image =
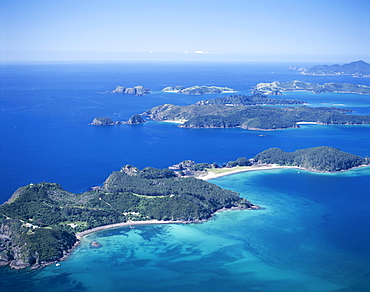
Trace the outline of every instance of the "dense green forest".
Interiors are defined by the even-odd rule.
[[[112,173],[101,186],[80,194],[72,193],[62,189],[59,184],[46,182],[28,185],[17,190],[7,202],[0,206],[0,266],[9,264],[13,268],[38,267],[59,259],[77,242],[76,232],[104,225],[129,221],[154,219],[163,220],[173,220],[193,222],[211,217],[217,210],[235,207],[243,209],[253,207],[253,204],[232,191],[223,189],[211,183],[190,176],[198,171],[206,172],[209,168],[244,166],[263,163],[296,166],[311,170],[322,171],[338,171],[369,163],[369,159],[346,153],[331,147],[316,147],[297,151],[290,153],[273,147],[258,154],[252,159],[241,157],[224,165],[220,166],[215,163],[198,163],[188,160],[182,162],[167,169],[159,169],[148,167],[141,170],[133,166],[127,165],[120,170]]]
[[[233,106],[259,105],[289,105],[304,104],[304,101],[296,100],[278,99],[270,98],[263,94],[257,93],[251,96],[241,95],[234,95],[226,97],[219,97],[214,99],[208,100],[203,100],[196,103],[196,105],[209,105],[213,104]]]
[[[178,127],[189,128],[228,128],[239,127],[251,130],[272,130],[299,127],[298,122],[312,122],[329,125],[340,124],[354,125],[365,124],[370,124],[370,116],[365,116],[347,115],[352,110],[330,107],[309,107],[305,106],[281,108],[275,107],[251,106],[230,106],[215,104],[201,105],[178,106],[167,104],[152,108],[144,113],[152,119],[158,121],[169,120],[186,121]]]
[[[177,177],[172,170],[164,169],[147,168],[140,170],[131,166],[127,166],[118,171],[114,172],[108,177],[103,186],[81,194],[76,194],[63,190],[61,186],[55,183],[47,183],[31,184],[17,190],[8,202],[0,206],[0,265],[9,264],[15,268],[21,268],[31,265],[37,266],[61,258],[66,251],[71,248],[76,241],[75,233],[81,231],[104,225],[135,220],[146,220],[150,219],[167,220],[194,221],[210,218],[214,212],[220,209],[233,207],[248,208],[253,205],[233,191],[223,189],[213,184],[191,177]]]
[[[323,147],[317,147],[298,150],[294,152],[286,152],[278,148],[271,148],[260,153],[254,157],[255,162],[262,163],[301,167],[310,170],[329,172],[340,171],[355,167],[367,163],[365,159],[359,156],[341,151],[336,148],[321,146]]]

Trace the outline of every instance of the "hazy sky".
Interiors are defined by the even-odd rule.
[[[362,59],[370,62],[370,0],[217,0],[0,0],[0,57],[2,61],[19,60],[161,60],[280,61],[332,61],[344,62]]]

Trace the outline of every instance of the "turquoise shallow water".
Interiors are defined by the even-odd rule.
[[[135,229],[117,229],[92,234],[86,237],[79,248],[60,267],[50,266],[38,271],[13,271],[6,268],[0,268],[1,291],[169,291],[370,291],[370,232],[369,167],[336,174],[320,174],[294,170],[275,170],[243,173],[211,180],[216,184],[239,192],[254,203],[263,206],[264,210],[222,212],[206,223],[187,225],[142,226]],[[279,147],[286,151],[317,146],[331,146],[362,156],[369,155],[370,143],[370,127],[305,125],[300,128],[269,132],[257,132],[238,129],[179,129],[174,124],[150,122],[136,126],[93,127],[86,125],[96,116],[108,116],[119,119],[126,119],[153,106],[165,103],[184,105],[198,101],[199,97],[160,93],[160,89],[169,85],[216,85],[236,88],[241,93],[249,93],[252,86],[259,82],[298,80],[310,82],[354,82],[350,77],[324,77],[296,76],[297,72],[286,71],[288,64],[54,64],[0,65],[1,72],[0,151],[0,200],[5,201],[17,187],[33,182],[50,181],[59,183],[69,191],[80,192],[102,183],[109,174],[125,165],[165,167],[189,158],[197,162],[222,163],[244,156],[251,157],[270,147]],[[315,95],[304,91],[279,97],[305,100],[314,106],[332,105],[352,108],[356,114],[370,114],[367,97],[348,94],[327,94]],[[135,86],[141,84],[153,88],[153,94],[145,97],[124,96],[100,93],[120,85]],[[90,249],[91,240],[98,240],[103,246],[99,249]],[[369,84],[370,80],[360,79],[361,83]]]
[[[135,229],[121,228],[102,231],[86,236],[79,247],[66,262],[62,262],[61,267],[49,266],[40,271],[27,273],[31,286],[24,287],[25,283],[18,283],[18,288],[33,291],[40,286],[49,291],[233,291],[367,291],[370,287],[369,277],[370,265],[370,237],[368,230],[370,222],[368,192],[356,192],[356,188],[367,185],[370,178],[370,167],[342,173],[332,174],[322,174],[293,170],[272,170],[241,173],[212,180],[216,184],[239,192],[265,209],[254,211],[228,211],[219,213],[210,221],[199,224],[180,224],[149,226],[140,226]],[[102,248],[91,248],[90,244],[95,239],[101,244]]]

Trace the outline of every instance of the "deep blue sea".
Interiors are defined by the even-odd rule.
[[[84,238],[81,245],[60,267],[50,266],[38,271],[0,269],[0,291],[148,291],[370,291],[370,167],[333,174],[322,174],[293,170],[274,170],[243,173],[219,178],[210,182],[235,191],[265,209],[256,211],[232,211],[219,213],[207,223],[186,225],[145,226],[134,229],[117,229],[92,234]],[[115,120],[125,120],[154,106],[164,104],[188,105],[202,99],[211,99],[222,95],[190,96],[160,92],[166,86],[216,85],[230,87],[248,95],[255,84],[263,82],[298,80],[317,83],[340,82],[370,85],[370,80],[343,76],[313,77],[286,70],[291,65],[308,67],[313,64],[253,63],[169,63],[4,63],[0,65],[0,203],[6,201],[17,188],[33,182],[50,181],[60,183],[67,191],[82,192],[102,183],[109,174],[127,164],[142,168],[148,166],[163,168],[187,159],[199,162],[222,163],[241,157],[252,157],[261,151],[271,147],[278,147],[286,151],[317,146],[332,146],[361,156],[370,155],[370,126],[336,126],[304,125],[297,129],[262,132],[237,129],[182,129],[171,123],[149,122],[140,125],[92,126],[88,125],[96,116],[107,116]],[[370,114],[369,95],[295,92],[278,97],[304,100],[312,106],[333,106],[350,108],[358,115]],[[152,94],[141,97],[108,93],[118,85],[129,87],[141,85],[152,88]],[[101,249],[90,249],[89,244],[94,238],[102,244]]]

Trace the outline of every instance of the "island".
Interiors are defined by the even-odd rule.
[[[332,82],[321,85],[316,83],[309,83],[298,81],[291,81],[283,82],[276,81],[269,83],[258,83],[254,88],[253,93],[260,93],[268,95],[282,95],[282,92],[301,91],[309,91],[317,94],[325,92],[347,93],[364,94],[370,94],[370,86],[353,84],[341,83],[336,83]]]
[[[171,121],[180,123],[179,127],[184,128],[233,128],[238,127],[249,130],[274,130],[292,128],[298,128],[300,123],[311,123],[326,125],[357,125],[370,124],[370,116],[364,116],[348,115],[352,110],[332,107],[313,107],[303,106],[282,108],[278,107],[250,106],[228,106],[219,104],[199,105],[178,106],[170,104],[165,104],[150,109],[142,114],[155,121]]]
[[[236,92],[235,90],[227,87],[207,86],[193,86],[185,88],[181,86],[176,86],[172,87],[167,87],[161,90],[164,92],[172,92],[184,94],[189,95],[197,95],[210,94],[229,93]]]
[[[278,99],[270,98],[263,94],[257,92],[251,96],[241,95],[234,95],[226,97],[219,97],[214,99],[208,100],[202,100],[197,102],[196,105],[215,105],[219,104],[220,105],[235,106],[268,105],[292,105],[305,104],[305,102],[298,100]]]
[[[135,115],[134,115],[126,122],[122,122],[123,124],[134,125],[141,124],[146,122],[142,117],[141,115],[137,114]]]
[[[111,118],[107,117],[97,117],[93,119],[93,121],[89,124],[92,125],[113,125],[120,124],[120,122],[114,122]]]
[[[320,76],[328,76],[349,75],[355,77],[361,77],[370,78],[370,64],[362,60],[352,62],[342,65],[335,64],[333,65],[316,65],[306,70],[302,70],[301,74],[305,75]]]
[[[111,118],[107,117],[98,117],[94,118],[92,122],[88,125],[101,126],[106,126],[117,125],[121,124],[134,125],[141,124],[146,122],[142,117],[142,116],[138,114],[134,114],[128,121],[113,121]]]
[[[242,171],[259,170],[286,167],[298,167],[309,170],[330,172],[346,170],[355,167],[369,165],[369,159],[343,152],[335,148],[323,146],[298,150],[292,153],[285,152],[277,148],[268,149],[249,159],[242,157],[220,166],[216,163],[197,163],[187,160],[166,169],[147,167],[141,170],[131,165],[127,165],[112,173],[101,186],[94,187],[89,191],[77,194],[66,191],[57,183],[44,182],[25,186],[18,189],[9,200],[0,206],[0,266],[9,265],[13,269],[40,268],[66,259],[70,253],[78,244],[81,237],[92,232],[116,227],[152,224],[195,223],[202,222],[212,217],[216,212],[227,210],[260,209],[234,191],[221,188],[205,180],[210,178]],[[101,244],[93,242],[91,247],[100,248]]]
[[[113,93],[128,94],[138,96],[143,96],[151,93],[151,91],[150,89],[143,86],[136,86],[132,88],[127,88],[122,86],[118,86],[111,92]]]

